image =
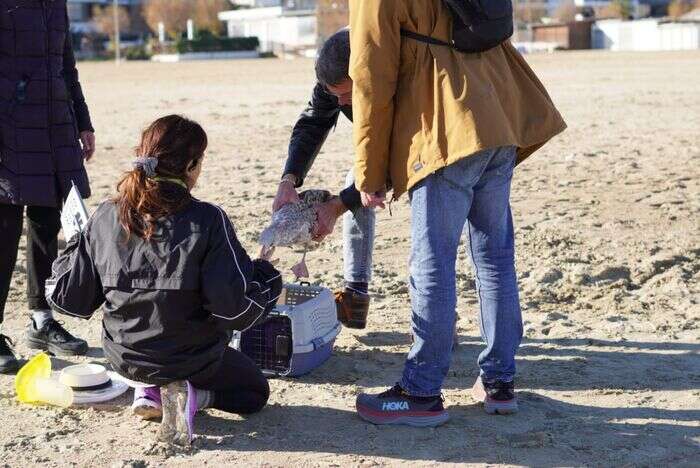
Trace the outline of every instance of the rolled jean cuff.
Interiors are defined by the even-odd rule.
[[[487,374],[482,369],[480,372],[480,378],[484,381],[496,381],[496,380],[504,382],[510,382],[514,381],[515,377],[515,373],[507,373],[499,374],[491,372]]]
[[[410,382],[409,383],[404,375],[401,380],[398,384],[408,395],[416,397],[436,397],[442,395],[441,390],[436,393],[430,392],[424,392],[416,390],[414,386]]]
[[[344,281],[346,282],[359,283],[365,283],[369,284],[371,281],[371,276],[370,274],[360,275],[351,274],[353,275],[344,274]]]

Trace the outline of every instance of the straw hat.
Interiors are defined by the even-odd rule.
[[[121,380],[116,378],[114,372],[107,372],[104,366],[96,364],[79,364],[64,368],[61,372],[59,378],[59,382],[73,389],[73,403],[80,404],[99,403],[108,401],[118,397],[127,391],[129,386]]]

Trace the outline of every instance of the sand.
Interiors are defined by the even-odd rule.
[[[460,253],[458,346],[444,390],[452,421],[437,429],[376,427],[360,421],[354,412],[355,395],[363,389],[378,390],[394,383],[410,344],[408,299],[406,285],[409,238],[409,210],[405,198],[379,216],[373,303],[366,331],[343,330],[331,361],[311,375],[295,380],[273,380],[270,405],[260,414],[244,418],[210,410],[198,417],[195,447],[185,454],[153,444],[157,424],[138,421],[129,412],[130,395],[97,407],[61,409],[24,406],[15,401],[12,376],[0,376],[0,466],[199,466],[203,465],[342,466],[469,464],[492,465],[698,466],[700,458],[700,338],[699,274],[700,52],[631,54],[590,52],[528,56],[571,128],[517,169],[513,190],[518,269],[525,323],[525,338],[518,356],[521,413],[507,417],[488,417],[468,396],[478,371],[475,362],[480,349],[474,282],[465,252]],[[128,167],[140,129],[156,116],[178,111],[201,121],[212,140],[197,196],[222,205],[233,218],[243,244],[250,249],[266,224],[286,153],[291,126],[310,96],[314,71],[310,60],[262,60],[176,64],[80,64],[81,77],[97,130],[98,152],[89,169],[95,194],[88,203],[93,206],[112,193],[117,176]],[[351,125],[342,118],[311,173],[306,187],[339,190],[352,160]],[[331,240],[307,257],[313,280],[333,288],[340,285],[343,259],[339,226]],[[3,331],[18,340],[17,350],[24,359],[32,354],[20,340],[26,323],[24,248],[22,246]],[[87,358],[54,359],[55,368],[82,361],[104,362],[100,348],[100,315],[88,322],[64,318],[67,327],[89,340],[91,350]],[[298,255],[281,248],[281,266],[287,271]]]

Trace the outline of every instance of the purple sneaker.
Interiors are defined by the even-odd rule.
[[[194,417],[197,411],[197,393],[193,386],[187,381],[176,381],[161,388],[162,404],[163,415],[161,425],[157,435],[159,441],[187,447],[190,445],[193,438],[193,433]]]
[[[134,400],[132,404],[132,412],[145,420],[159,420],[162,416],[162,405],[160,387],[140,387],[134,389]]]

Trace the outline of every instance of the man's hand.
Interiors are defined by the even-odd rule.
[[[312,239],[319,242],[328,235],[332,233],[337,220],[347,209],[338,196],[332,198],[328,201],[316,207],[317,220],[312,230]]]
[[[367,208],[373,208],[377,207],[385,209],[386,191],[380,191],[372,194],[364,192],[361,192],[361,198],[363,206]]]
[[[95,135],[92,131],[84,131],[80,133],[80,141],[82,145],[83,156],[86,161],[90,161],[94,154],[96,146],[96,142]]]
[[[273,265],[276,265],[278,263],[278,259],[273,259],[273,255],[275,251],[275,247],[273,246],[263,246],[258,256],[259,259],[264,260],[269,262]]]
[[[273,212],[277,211],[284,206],[288,204],[301,202],[296,190],[295,185],[292,181],[284,179],[280,182],[277,193],[273,203]]]

